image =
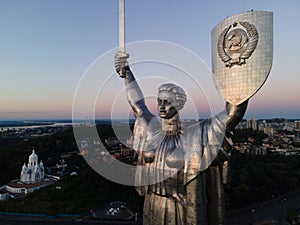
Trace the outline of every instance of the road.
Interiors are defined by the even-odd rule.
[[[267,220],[272,221],[270,220],[278,221],[280,225],[284,219],[284,215],[292,209],[300,207],[300,190],[296,191],[287,195],[276,198],[270,201],[254,205],[253,206],[244,208],[235,212],[228,213],[226,217],[226,225],[238,225],[259,224],[262,222]]]

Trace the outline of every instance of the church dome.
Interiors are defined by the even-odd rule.
[[[33,149],[32,153],[29,157],[29,163],[32,162],[38,162],[38,157],[35,153],[35,150]]]

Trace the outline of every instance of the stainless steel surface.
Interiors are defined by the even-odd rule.
[[[223,185],[228,179],[228,152],[231,147],[231,132],[238,122],[242,119],[247,107],[248,99],[258,91],[268,77],[272,65],[273,51],[273,16],[272,12],[252,11],[239,14],[225,19],[212,30],[212,67],[216,86],[226,101],[226,109],[212,118],[186,126],[181,122],[179,113],[184,106],[186,99],[186,95],[180,86],[172,84],[162,85],[158,90],[158,103],[159,117],[154,116],[148,109],[142,92],[129,67],[125,68],[124,80],[127,94],[127,98],[136,118],[134,128],[134,140],[133,147],[138,153],[135,177],[136,189],[140,195],[145,196],[143,218],[143,225],[181,224],[224,225],[224,194]],[[121,54],[117,55],[116,62],[122,58]]]
[[[251,11],[235,15],[228,18],[219,23],[211,32],[212,46],[212,70],[216,87],[225,100],[232,104],[237,105],[243,102],[251,97],[259,90],[266,80],[270,72],[272,66],[273,52],[273,13],[262,11]]]
[[[224,134],[227,127],[231,127],[242,118],[246,109],[247,103],[237,107],[233,106],[227,107],[224,111],[209,119],[186,126],[181,123],[179,112],[184,106],[186,95],[182,88],[173,84],[163,84],[158,90],[158,109],[162,111],[160,118],[153,115],[145,103],[143,93],[128,66],[124,78],[127,94],[127,98],[136,118],[134,128],[134,140],[133,147],[138,154],[135,178],[136,184],[136,189],[140,195],[145,196],[143,216],[143,224],[160,225],[164,224],[181,225],[187,224],[212,225],[224,225],[224,206],[223,189],[222,166],[225,159],[220,157],[220,148],[225,148],[224,143],[230,144],[230,138],[224,138]],[[173,115],[174,108],[178,111]]]
[[[125,0],[119,0],[119,31],[118,35],[119,41],[119,51],[121,52],[125,52]]]

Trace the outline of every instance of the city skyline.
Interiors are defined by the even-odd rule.
[[[48,119],[71,118],[73,98],[79,83],[87,70],[94,61],[109,52],[113,53],[117,51],[118,39],[118,27],[117,23],[118,1],[86,1],[80,0],[46,1],[30,0],[24,2],[13,0],[0,0],[0,25],[2,32],[0,43],[0,59],[1,89],[0,102],[0,120],[15,119]],[[297,73],[298,42],[300,35],[298,27],[300,3],[296,0],[290,0],[286,2],[266,0],[262,2],[258,0],[252,1],[211,1],[201,2],[195,1],[185,4],[178,0],[171,2],[126,0],[126,37],[127,43],[138,42],[145,40],[156,40],[173,43],[188,49],[197,55],[210,70],[211,66],[211,30],[220,22],[227,17],[244,11],[255,10],[270,11],[274,13],[274,47],[273,66],[268,79],[262,88],[250,101],[248,109],[244,118],[268,118],[281,117],[293,119],[299,118],[300,106],[298,102],[300,95],[299,87],[300,79]],[[225,105],[214,87],[213,80],[209,74],[201,74],[199,79],[204,85],[209,83],[209,89],[204,95],[213,95],[212,101],[216,101],[221,110]],[[99,101],[95,117],[100,118],[110,118],[111,110],[105,102]],[[118,90],[124,86],[122,82],[116,74],[111,81],[115,86],[107,92],[107,96],[114,96]],[[142,69],[137,67],[134,71],[136,77],[144,76]],[[210,115],[205,109],[201,110],[197,107],[199,114],[205,116]],[[124,111],[126,116],[129,107],[124,98]],[[113,56],[108,66],[114,72]],[[153,85],[152,89],[156,92],[157,86]],[[110,76],[101,73],[98,76]],[[155,114],[155,106],[151,107]]]

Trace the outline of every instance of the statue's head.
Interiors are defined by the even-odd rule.
[[[159,87],[158,90],[158,98],[157,96],[158,106],[159,116],[164,119],[169,119],[171,118],[178,113],[178,111],[182,109],[187,99],[186,93],[185,92],[181,87],[174,84],[168,83],[169,84],[164,84]]]

